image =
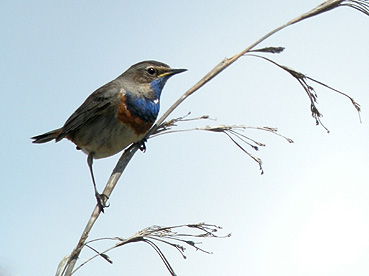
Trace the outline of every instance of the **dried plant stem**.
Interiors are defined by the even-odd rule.
[[[86,243],[86,247],[97,253],[80,264],[75,270],[76,271],[97,257],[102,257],[110,263],[113,263],[107,254],[110,251],[130,243],[143,242],[147,243],[154,249],[161,259],[171,275],[176,275],[169,262],[160,248],[157,244],[161,243],[165,245],[170,246],[178,251],[184,259],[186,257],[185,253],[186,247],[191,247],[206,254],[212,254],[212,252],[207,251],[198,246],[196,241],[199,239],[210,238],[226,238],[231,236],[231,234],[223,235],[219,235],[218,231],[223,229],[216,225],[201,223],[196,223],[194,224],[190,224],[170,226],[154,226],[148,227],[136,233],[132,236],[128,238],[115,237],[111,238],[102,238],[91,240]],[[102,241],[107,241],[107,240],[116,242],[115,244],[100,252],[92,247],[92,244]]]
[[[347,0],[327,0],[312,10],[293,19],[268,33],[239,53],[229,58],[226,58],[217,65],[198,82],[181,96],[164,114],[149,131],[146,138],[148,138],[157,131],[157,130],[167,117],[187,98],[237,60],[256,46],[279,31],[289,26],[302,21],[306,19],[333,9],[340,6],[349,6],[362,12],[366,13],[365,9],[367,4],[364,0],[349,1]],[[71,254],[63,259],[59,265],[56,275],[72,275],[76,262],[90,232],[100,213],[99,208],[96,206],[86,226],[76,247]],[[109,197],[117,183],[117,182],[130,160],[138,149],[140,146],[135,144],[125,150],[122,156],[119,160],[110,177],[103,193]]]
[[[96,205],[83,232],[77,245],[70,255],[66,257],[60,262],[56,275],[72,275],[76,262],[81,251],[85,244],[89,234],[93,226],[100,214],[100,209],[98,205]],[[139,148],[134,144],[127,148],[124,152],[119,160],[112,173],[103,192],[106,196],[110,197],[111,194],[116,185],[116,184],[127,165],[135,153]]]
[[[217,65],[198,82],[181,96],[162,116],[151,129],[147,135],[148,138],[160,125],[185,99],[191,95],[224,70],[245,54],[252,50],[256,46],[265,40],[281,30],[289,26],[308,18],[330,10],[339,6],[342,0],[332,0],[330,1],[326,1],[315,8],[309,12],[303,14],[293,19],[268,33],[239,53],[230,58],[226,58]]]
[[[312,117],[315,118],[317,125],[321,125],[329,134],[329,130],[322,124],[320,117],[323,115],[319,111],[317,107],[317,94],[312,86],[307,83],[307,80],[309,80],[316,83],[349,99],[355,108],[358,113],[360,122],[361,122],[361,118],[360,113],[361,109],[360,104],[355,101],[352,97],[347,94],[336,89],[322,82],[308,76],[298,71],[288,67],[280,64],[270,59],[263,56],[252,54],[247,53],[246,56],[250,56],[254,57],[261,58],[277,66],[281,69],[287,72],[300,83],[309,98],[311,105],[310,107],[312,112]]]

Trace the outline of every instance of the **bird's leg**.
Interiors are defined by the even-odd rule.
[[[93,158],[94,152],[91,152],[88,154],[87,161],[90,171],[94,188],[95,195],[97,202],[98,205],[101,211],[104,212],[104,208],[110,206],[106,204],[108,198],[109,197],[104,194],[102,194],[98,193],[96,185],[92,167],[93,163]]]
[[[146,138],[142,139],[141,141],[137,142],[138,145],[140,150],[143,152],[147,151],[146,150],[146,147],[145,142],[146,144],[147,140]]]

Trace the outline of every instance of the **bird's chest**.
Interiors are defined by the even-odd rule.
[[[159,111],[159,100],[155,101],[151,101],[143,98],[133,98],[127,95],[120,94],[120,100],[119,107],[117,112],[117,116],[118,120],[133,131],[136,135],[140,136],[146,133],[150,128],[156,119]]]
[[[145,133],[140,134],[130,126],[119,121],[115,113],[108,110],[105,113],[88,122],[83,129],[75,133],[73,137],[69,137],[82,151],[88,154],[93,151],[95,159],[104,158],[115,154],[126,148],[129,144],[140,141],[144,137]]]

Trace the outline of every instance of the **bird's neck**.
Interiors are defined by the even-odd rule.
[[[160,104],[160,100],[161,92],[167,80],[166,78],[159,78],[152,81],[149,86],[145,88],[145,92],[141,94],[130,93],[128,88],[125,97],[125,103],[127,108],[131,115],[138,118],[147,123],[153,123],[156,119],[159,112]]]
[[[128,92],[125,96],[126,105],[128,110],[132,115],[132,116],[140,118],[142,120],[147,123],[150,123],[155,121],[159,112],[160,105],[159,98],[149,99],[145,98],[145,97],[133,95],[129,93]]]
[[[154,80],[150,83],[150,89],[154,92],[155,96],[155,98],[160,99],[161,93],[162,90],[167,80],[167,78],[165,78],[161,77],[163,78],[158,78]]]

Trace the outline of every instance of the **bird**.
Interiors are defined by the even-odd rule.
[[[139,143],[141,150],[146,150],[144,137],[155,121],[159,113],[161,93],[168,79],[174,75],[188,70],[186,69],[173,69],[164,63],[152,60],[148,60],[134,64],[118,77],[95,90],[67,120],[62,127],[31,138],[35,144],[45,143],[54,140],[58,142],[65,138],[74,143],[77,149],[87,154],[87,162],[92,179],[96,200],[103,213],[108,199],[106,195],[99,193],[97,189],[92,166],[94,160],[108,157],[116,154],[126,148],[133,143]]]

